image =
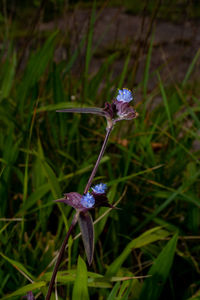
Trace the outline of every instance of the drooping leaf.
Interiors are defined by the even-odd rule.
[[[88,288],[88,281],[87,268],[85,263],[81,257],[79,255],[78,262],[76,277],[73,290],[72,299],[73,300],[82,299],[86,300],[89,299]]]
[[[91,265],[93,257],[94,247],[94,229],[93,222],[91,216],[88,211],[84,211],[80,212],[80,213],[78,221],[82,235],[82,237],[86,254],[89,265]]]

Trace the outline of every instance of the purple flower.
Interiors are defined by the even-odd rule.
[[[118,100],[116,101],[125,102],[127,103],[133,100],[132,92],[129,90],[125,88],[121,89],[123,90],[118,90],[118,94],[116,98]]]
[[[125,88],[121,89],[123,90],[118,90],[118,94],[111,104],[107,102],[106,101],[105,106],[103,110],[107,119],[108,125],[109,128],[117,122],[123,120],[131,120],[137,117],[139,115],[129,103],[133,98],[131,91]]]
[[[98,184],[93,187],[92,188],[93,192],[97,194],[104,194],[106,192],[107,186],[107,185],[103,183],[99,183],[101,184]]]
[[[33,291],[29,291],[26,296],[22,297],[25,298],[28,300],[35,300],[34,296],[32,292]]]
[[[91,195],[88,191],[87,194],[82,196],[81,201],[82,206],[86,208],[90,208],[94,206],[95,202],[95,199],[93,195]]]

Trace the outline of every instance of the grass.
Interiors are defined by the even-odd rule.
[[[93,217],[97,221],[95,225],[95,254],[92,268],[87,267],[82,242],[78,236],[79,228],[74,234],[75,239],[70,239],[64,260],[57,277],[57,286],[54,296],[58,293],[60,299],[154,299],[199,299],[199,237],[200,217],[199,184],[200,180],[199,161],[199,150],[194,149],[194,143],[199,140],[199,122],[200,108],[198,92],[195,88],[197,83],[191,79],[194,70],[199,60],[199,50],[193,59],[182,82],[175,82],[169,85],[158,72],[150,73],[151,56],[153,55],[152,40],[147,56],[144,78],[135,91],[136,108],[140,116],[134,122],[124,121],[116,125],[108,147],[94,181],[107,182],[109,187],[109,199],[112,204],[119,200],[118,206],[123,210],[110,211],[104,208],[95,211]],[[105,123],[100,117],[80,115],[56,114],[55,109],[79,106],[103,106],[105,99],[109,101],[115,96],[117,87],[127,86],[131,89],[134,85],[134,78],[129,76],[135,67],[130,63],[131,51],[127,51],[121,73],[115,77],[111,74],[119,53],[112,53],[106,57],[96,74],[90,74],[90,66],[94,52],[99,50],[92,42],[96,12],[93,6],[88,33],[70,54],[67,60],[54,61],[54,53],[62,38],[57,30],[49,35],[43,43],[36,34],[34,38],[35,49],[30,51],[21,68],[17,67],[23,52],[18,51],[15,40],[7,46],[7,40],[2,40],[0,80],[0,159],[1,165],[0,176],[0,256],[0,295],[1,299],[20,299],[31,289],[38,299],[44,299],[56,256],[73,217],[73,211],[70,207],[52,202],[66,192],[76,191],[82,193],[98,154],[105,132]],[[86,49],[86,57],[80,73],[75,75],[74,66],[78,63],[82,49]],[[154,90],[148,91],[148,80],[154,76],[157,84]],[[153,109],[151,108],[157,98],[162,99]]]

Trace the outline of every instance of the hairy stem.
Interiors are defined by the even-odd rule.
[[[100,152],[98,158],[91,174],[87,184],[85,188],[84,193],[85,194],[87,193],[92,183],[92,181],[96,173],[101,159],[105,151],[106,146],[110,135],[113,128],[113,125],[111,125],[111,126],[107,128],[107,130],[105,138]]]
[[[50,300],[50,299],[52,292],[55,280],[58,270],[60,264],[62,260],[65,249],[70,235],[78,220],[79,213],[76,213],[74,216],[74,217],[68,231],[66,236],[61,247],[57,261],[55,265],[49,286],[47,294],[45,300]]]

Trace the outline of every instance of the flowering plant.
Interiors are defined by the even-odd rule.
[[[70,235],[77,222],[79,223],[80,228],[88,262],[91,266],[94,250],[94,233],[93,222],[89,211],[95,207],[104,206],[114,208],[108,201],[106,194],[107,186],[105,183],[100,183],[92,187],[91,188],[92,182],[96,173],[101,159],[103,155],[110,135],[113,128],[116,123],[122,120],[131,120],[137,117],[137,113],[129,103],[133,100],[132,92],[124,87],[121,91],[119,88],[117,97],[110,103],[106,102],[103,108],[74,108],[58,110],[57,112],[89,113],[105,117],[107,121],[106,133],[105,138],[96,162],[82,195],[76,192],[65,193],[63,198],[55,200],[57,202],[62,202],[74,208],[76,212],[73,218],[72,222],[65,239],[61,247],[59,254],[52,276],[46,298],[46,300],[50,299],[56,275],[60,264]]]

